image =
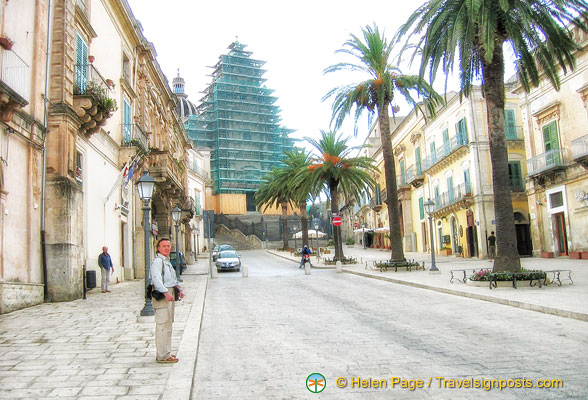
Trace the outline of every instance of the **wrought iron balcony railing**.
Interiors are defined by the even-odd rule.
[[[527,160],[527,166],[528,176],[534,176],[550,170],[565,168],[568,164],[567,153],[567,149],[557,149],[551,150]]]
[[[458,149],[463,146],[467,145],[468,143],[467,137],[461,136],[453,136],[448,142],[444,143],[440,148],[436,149],[435,154],[429,154],[423,161],[423,169],[427,170],[429,169],[444,159]]]
[[[511,177],[513,176],[509,177],[511,189],[512,192],[517,193],[525,192],[525,186],[522,178],[520,177]]]
[[[507,129],[505,133],[505,134],[507,141],[523,141],[524,139],[524,135],[522,126],[517,126],[513,128],[515,129]]]
[[[406,170],[406,183],[410,183],[409,184],[417,179],[419,179],[423,178],[423,174],[421,166],[418,163],[417,165],[413,165],[409,166]]]
[[[471,189],[471,185],[468,183],[464,183],[457,186],[451,188],[446,192],[435,198],[435,210],[438,210],[458,202],[462,200],[466,197],[472,196]]]
[[[148,137],[143,131],[139,125],[135,124],[122,124],[123,142],[123,147],[135,146],[140,147],[145,151],[149,151],[149,142]]]
[[[199,167],[198,166],[196,162],[194,162],[192,166],[192,169],[195,173],[204,178],[207,180],[210,179],[210,173],[207,171]]]
[[[571,144],[572,156],[574,160],[584,159],[584,158],[588,157],[588,135],[579,138],[572,141]]]
[[[1,66],[0,71],[0,79],[20,96],[27,101],[29,101],[30,89],[30,72],[28,64],[23,61],[13,50],[1,50],[0,61]]]
[[[91,95],[101,99],[106,98],[110,98],[109,94],[110,90],[106,80],[92,64],[75,64],[75,71],[74,95]]]

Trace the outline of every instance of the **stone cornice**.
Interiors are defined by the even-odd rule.
[[[546,105],[532,114],[536,121],[539,126],[543,125],[544,123],[553,119],[559,120],[560,112],[560,101],[555,101]]]

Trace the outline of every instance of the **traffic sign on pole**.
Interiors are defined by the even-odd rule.
[[[333,219],[333,225],[336,226],[340,226],[341,224],[341,218],[338,216],[334,216]]]

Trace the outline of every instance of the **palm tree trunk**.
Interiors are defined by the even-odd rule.
[[[335,244],[335,251],[334,260],[343,260],[344,258],[342,242],[342,235],[340,226],[333,226],[333,236]],[[339,213],[338,202],[338,182],[331,180],[329,183],[329,187],[331,199],[331,210],[333,216]]]
[[[283,243],[284,251],[288,249],[288,236],[287,211],[287,204],[289,204],[284,202],[281,204],[282,210],[283,230]]]
[[[520,257],[518,253],[510,184],[508,172],[508,156],[505,131],[505,116],[504,63],[502,43],[498,42],[495,47],[492,63],[483,61],[483,75],[484,79],[483,90],[486,101],[490,143],[490,151],[492,170],[492,178],[494,197],[494,205],[496,225],[496,242],[497,252],[492,272],[505,271],[520,271]]]
[[[387,191],[386,206],[387,204],[390,231],[391,253],[391,261],[396,262],[405,261],[403,250],[398,203],[398,198],[395,167],[394,156],[392,149],[388,108],[388,104],[379,107],[378,112],[379,123],[383,158],[384,162],[385,180]]]
[[[306,201],[300,203],[301,222],[302,240],[302,245],[309,245],[308,240],[308,216],[306,204]]]

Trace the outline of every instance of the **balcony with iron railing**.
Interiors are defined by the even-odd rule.
[[[450,155],[457,154],[458,149],[466,148],[468,141],[465,136],[453,136],[449,141],[444,143],[441,147],[436,150],[434,154],[430,154],[422,161],[423,170],[426,171],[436,166],[441,166],[441,162],[449,158]]]
[[[19,102],[23,106],[28,104],[30,93],[30,84],[31,80],[30,73],[30,69],[28,65],[18,54],[11,50],[3,49],[0,53],[0,79],[2,83],[2,92],[8,92],[12,91],[18,95],[21,99],[15,98],[15,101]],[[14,96],[10,96],[10,93],[6,93],[11,97],[16,97]]]
[[[407,168],[405,173],[406,177],[406,183],[411,185],[417,187],[421,186],[424,180],[424,177],[421,166],[422,165],[418,164],[416,165],[412,165]]]
[[[528,176],[531,177],[537,176],[552,171],[565,169],[568,165],[567,149],[557,149],[551,150],[527,160],[527,166]]]
[[[579,163],[588,168],[588,135],[586,135],[572,141],[571,143],[572,157],[574,161]]]
[[[122,124],[123,141],[122,146],[125,147],[129,147],[134,146],[139,148],[145,153],[149,151],[149,140],[147,134],[142,131],[141,127],[137,124]]]
[[[110,95],[110,89],[113,83],[109,80],[106,80],[94,66],[91,64],[75,64],[75,79],[73,91],[74,99],[74,108],[82,123],[80,130],[84,133],[92,134],[98,131],[112,115],[112,112],[117,109],[116,102]]]
[[[517,126],[515,127],[511,127],[506,129],[505,134],[507,141],[524,141],[524,137],[523,128],[522,126]]]
[[[457,186],[451,188],[446,192],[435,198],[435,212],[439,211],[443,211],[452,206],[458,206],[464,200],[472,197],[471,184],[467,183],[464,183]]]
[[[509,178],[511,190],[512,193],[524,193],[525,191],[525,185],[523,180],[522,177],[512,176],[509,177]]]
[[[191,169],[198,175],[205,179],[205,180],[209,180],[210,178],[210,173],[207,171],[199,167],[196,161],[194,161],[194,162]]]

